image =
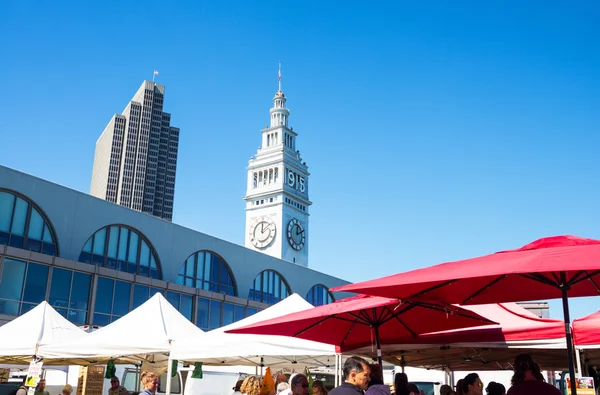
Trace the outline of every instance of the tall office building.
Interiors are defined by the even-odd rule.
[[[93,196],[142,212],[171,221],[172,218],[178,149],[179,129],[170,125],[170,114],[163,112],[165,86],[145,80],[123,112],[114,115],[98,140],[96,146],[90,192]]]

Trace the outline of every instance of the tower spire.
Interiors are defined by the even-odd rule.
[[[278,91],[281,91],[281,62],[279,62],[278,75]]]

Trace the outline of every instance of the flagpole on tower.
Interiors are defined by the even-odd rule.
[[[160,73],[156,70],[154,70],[153,75],[153,84],[155,81],[155,77]]]
[[[277,90],[281,91],[281,62],[279,62],[278,77],[278,87],[279,89]]]

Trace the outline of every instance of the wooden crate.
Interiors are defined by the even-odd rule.
[[[90,366],[84,367],[80,367],[77,390],[77,395],[102,395],[102,393],[104,382],[104,374],[105,366]]]

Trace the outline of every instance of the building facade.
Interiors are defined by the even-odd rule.
[[[348,283],[340,279],[207,235],[5,167],[0,166],[0,323],[7,322],[45,300],[71,321],[79,325],[106,325],[138,306],[159,291],[185,316],[202,329],[209,330],[236,321],[283,299],[292,293],[298,293],[316,306],[333,301],[329,288]]]
[[[262,139],[261,145],[256,154],[249,160],[248,167],[247,190],[244,199],[246,203],[246,221],[245,246],[283,260],[308,267],[308,242],[309,208],[312,203],[308,197],[309,175],[308,168],[297,148],[297,139],[298,135],[288,123],[290,111],[285,105],[286,98],[280,87],[273,100],[274,104],[270,111],[270,125],[261,131]]]
[[[96,144],[90,192],[93,196],[142,212],[168,220],[172,220],[179,136],[179,129],[170,125],[170,114],[163,112],[163,107],[165,87],[150,81],[144,81],[121,115],[114,115],[98,140]]]

